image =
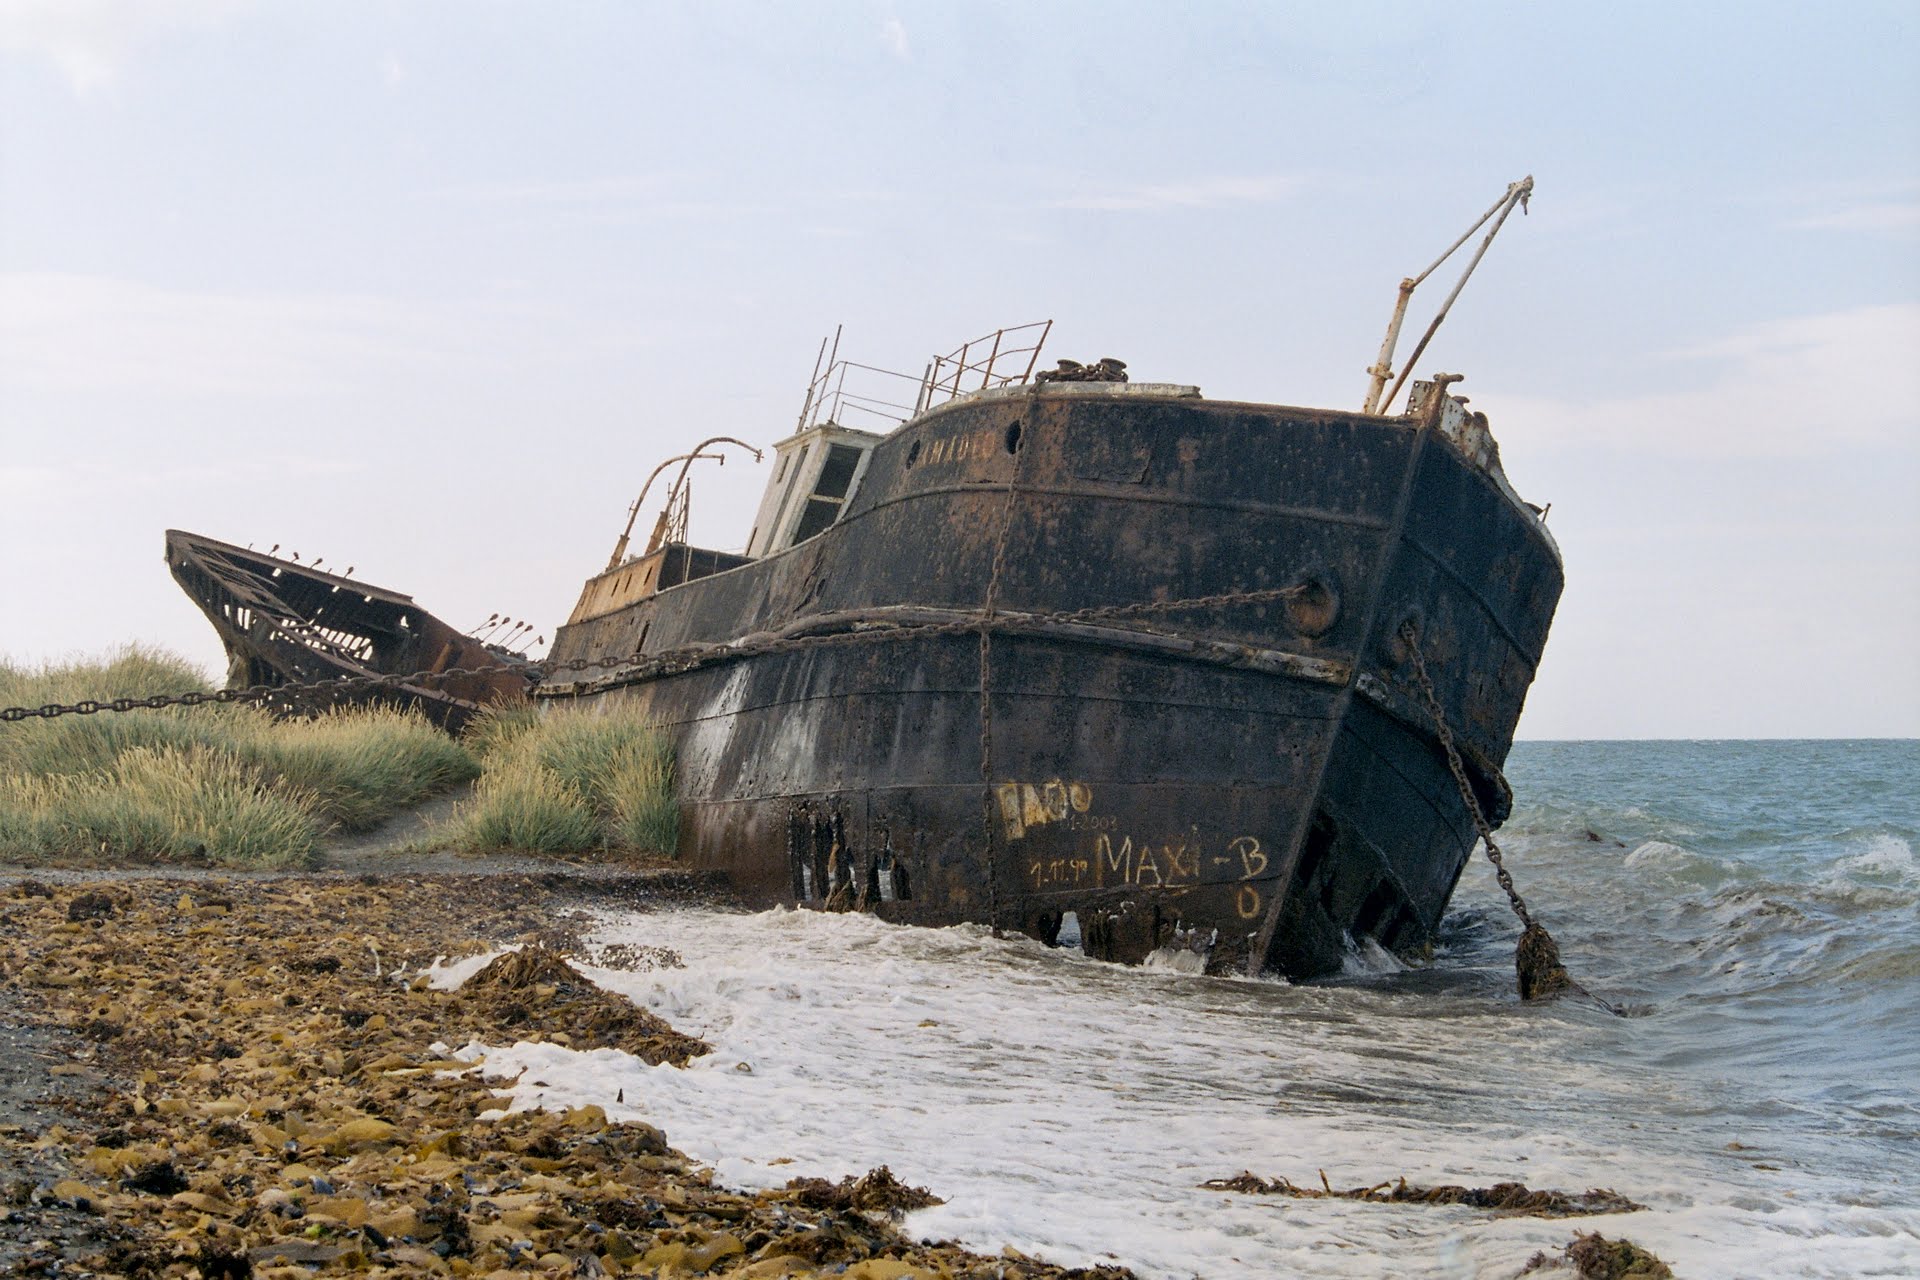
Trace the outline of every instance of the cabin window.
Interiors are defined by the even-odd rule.
[[[830,526],[838,517],[844,504],[863,451],[850,446],[831,445],[813,494],[808,499],[794,537],[795,544],[808,539]]]

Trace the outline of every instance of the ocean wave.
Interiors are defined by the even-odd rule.
[[[1920,883],[1920,863],[1907,839],[1888,831],[1871,833],[1864,842],[1865,848],[1859,852],[1840,859],[1833,865],[1835,870],[1848,876],[1900,883]]]
[[[1774,933],[1784,930],[1797,930],[1815,922],[1809,912],[1778,893],[1782,886],[1768,886],[1764,888],[1742,888],[1725,891],[1715,897],[1711,906],[1712,916],[1724,934]]]
[[[1871,911],[1906,910],[1920,903],[1920,864],[1909,841],[1899,834],[1883,830],[1869,833],[1846,846],[1854,850],[1832,862],[1814,886],[1814,892],[1822,901],[1838,906]]]
[[[1345,935],[1343,942],[1342,975],[1348,977],[1362,977],[1388,975],[1407,971],[1410,966],[1387,950],[1369,936],[1356,941]]]
[[[1543,802],[1529,804],[1522,800],[1502,828],[1503,837],[1547,845],[1631,848],[1652,841],[1685,845],[1716,841],[1725,833],[1716,828],[1705,828],[1672,814],[1657,813],[1639,805],[1616,806]],[[1771,829],[1745,833],[1765,844],[1781,834]]]
[[[1920,943],[1907,943],[1873,948],[1849,957],[1835,967],[1834,979],[1848,983],[1905,983],[1920,977]]]
[[[1673,885],[1703,888],[1710,888],[1724,882],[1735,870],[1731,864],[1677,844],[1660,840],[1647,840],[1628,852],[1622,864],[1626,870]]]

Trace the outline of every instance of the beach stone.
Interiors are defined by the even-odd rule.
[[[394,1125],[383,1120],[364,1118],[345,1123],[318,1141],[318,1145],[330,1152],[337,1153],[356,1147],[395,1142],[398,1132]]]
[[[851,1264],[843,1274],[846,1280],[941,1280],[939,1273],[897,1259],[887,1258],[873,1258]]]

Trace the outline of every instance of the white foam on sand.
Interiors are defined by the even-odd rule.
[[[457,991],[471,978],[500,956],[521,950],[520,944],[514,944],[450,962],[443,956],[436,956],[433,962],[414,976],[425,975],[429,989],[446,992]],[[410,976],[396,972],[395,978]]]
[[[687,1068],[651,1067],[620,1053],[528,1044],[484,1049],[488,1076],[510,1081],[515,1107],[599,1104],[614,1118],[645,1118],[729,1185],[776,1186],[795,1176],[845,1177],[881,1164],[948,1200],[908,1218],[906,1230],[993,1253],[1008,1245],[1067,1265],[1121,1262],[1150,1277],[1516,1275],[1537,1250],[1556,1256],[1578,1228],[1637,1240],[1689,1277],[1920,1275],[1920,1216],[1906,1195],[1876,1197],[1786,1152],[1728,1150],[1724,1085],[1614,1062],[1614,1038],[1645,1032],[1606,1015],[1457,996],[1213,979],[1105,965],[972,929],[897,929],[861,916],[782,911],[750,915],[690,911],[608,918],[594,940],[675,947],[686,968],[589,974],[715,1047]],[[1589,1219],[1498,1218],[1472,1209],[1245,1196],[1200,1189],[1201,1181],[1247,1170],[1315,1186],[1321,1169],[1337,1188],[1390,1179],[1483,1186],[1509,1180],[1570,1192],[1608,1186],[1651,1206],[1646,1212]],[[1738,1129],[1752,1146],[1763,1120]]]

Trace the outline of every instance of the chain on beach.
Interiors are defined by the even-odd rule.
[[[683,646],[643,658],[607,658],[528,663],[511,668],[533,687],[562,675],[598,673],[601,679],[639,680],[668,676],[711,664],[833,645],[849,645],[941,636],[979,636],[985,685],[986,640],[994,631],[1017,631],[1040,625],[1089,625],[1177,612],[1293,601],[1314,592],[1314,583],[1170,600],[1037,613],[998,610],[991,591],[985,607],[960,613],[951,621],[932,623],[865,622],[846,630],[746,639],[739,643]],[[1624,1010],[1594,995],[1567,974],[1552,938],[1534,918],[1515,886],[1471,782],[1425,665],[1417,630],[1409,622],[1400,631],[1414,679],[1468,814],[1513,910],[1524,926],[1517,958],[1523,998],[1538,999],[1572,991],[1619,1015]],[[497,676],[503,668],[492,665],[403,673],[370,674],[302,683],[252,686],[138,698],[88,699],[74,703],[0,709],[0,724],[64,716],[216,704],[296,707],[306,701],[391,690],[403,693],[462,677]],[[983,723],[982,772],[990,774],[991,756]],[[1505,779],[1495,770],[1495,783],[1505,789]]]
[[[693,644],[641,658],[623,657],[525,663],[507,669],[526,678],[529,687],[565,675],[597,673],[603,678],[643,679],[675,674],[710,664],[822,646],[871,643],[908,638],[969,635],[1048,624],[1082,625],[1191,610],[1274,603],[1297,598],[1313,590],[1308,584],[1162,601],[1147,601],[1045,613],[974,610],[959,614],[953,621],[936,623],[870,623],[851,630],[747,640],[739,644]],[[500,675],[500,665],[393,673],[372,673],[299,683],[261,684],[217,690],[106,699],[85,699],[72,703],[0,708],[0,724],[66,716],[208,705],[289,705],[302,701],[428,687],[456,679]]]

